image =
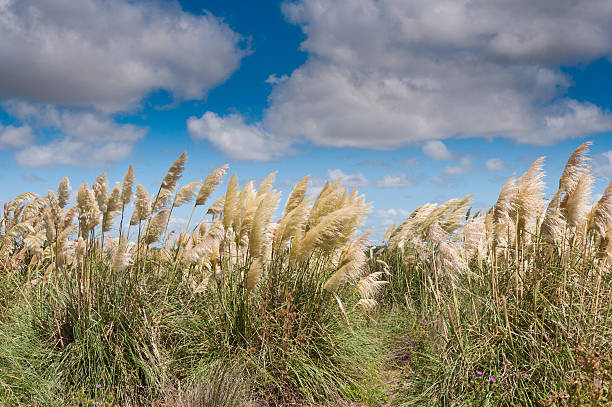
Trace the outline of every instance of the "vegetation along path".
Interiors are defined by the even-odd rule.
[[[275,172],[257,185],[251,181],[241,184],[234,173],[222,193],[215,192],[229,169],[223,165],[203,180],[180,184],[187,155],[183,154],[172,164],[153,195],[136,182],[133,168],[111,189],[104,173],[91,184],[80,184],[73,197],[67,177],[44,197],[27,192],[4,204],[0,225],[0,404],[4,406],[417,406],[604,406],[612,404],[612,182],[597,200],[591,197],[593,181],[586,142],[571,154],[551,200],[544,200],[543,157],[535,161],[523,175],[506,181],[494,206],[485,212],[471,210],[471,195],[417,208],[402,224],[390,227],[381,245],[371,246],[361,226],[371,207],[358,192],[329,181],[316,196],[307,196],[309,177],[302,178],[282,205],[274,186]],[[175,208],[188,205],[192,214],[181,232],[169,228]]]

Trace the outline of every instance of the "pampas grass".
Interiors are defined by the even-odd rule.
[[[229,166],[226,164],[213,171],[210,175],[208,175],[198,193],[195,203],[196,206],[204,205],[210,196],[218,186],[221,182]]]
[[[192,383],[212,373],[211,366],[229,358],[239,361],[250,391],[239,394],[276,406],[302,401],[340,405],[345,398],[382,406],[388,398],[407,405],[445,404],[534,405],[566,393],[572,402],[606,403],[608,396],[598,388],[610,384],[606,359],[588,356],[604,368],[584,367],[583,348],[607,349],[610,318],[610,267],[612,263],[612,182],[595,205],[589,206],[594,183],[585,143],[570,156],[552,201],[544,202],[543,157],[535,161],[521,177],[508,179],[492,208],[472,214],[472,194],[418,207],[401,224],[387,229],[381,246],[372,246],[360,231],[372,205],[358,191],[339,186],[342,180],[328,181],[317,196],[306,197],[309,175],[299,180],[282,207],[273,172],[258,185],[249,180],[241,186],[233,173],[224,194],[211,204],[207,203],[229,168],[224,164],[201,181],[188,181],[178,188],[187,161],[185,152],[171,165],[154,197],[137,180],[131,165],[121,183],[110,189],[104,172],[90,185],[81,183],[72,204],[68,178],[44,197],[25,192],[5,204],[0,224],[0,399],[6,405],[45,405],[51,396],[59,405],[72,405],[81,398],[88,403],[141,406],[192,400],[225,400],[223,394],[203,393],[190,398],[182,389],[198,387]],[[384,382],[382,352],[403,341],[409,342],[410,368],[391,372],[405,384],[396,388]],[[18,328],[36,348],[20,350],[23,364],[14,364],[6,334]],[[184,230],[167,230],[174,208],[192,204],[191,214]],[[48,398],[36,393],[24,378],[34,376],[49,379]],[[129,217],[129,227],[113,226],[118,213]],[[476,371],[496,378],[483,387]],[[18,312],[24,321],[8,318],[8,310]],[[204,218],[190,224],[197,209]]]

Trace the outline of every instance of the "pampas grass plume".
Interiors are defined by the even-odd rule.
[[[293,189],[288,198],[284,212],[285,216],[298,206],[304,199],[307,189],[310,176],[311,175],[307,175],[301,179],[296,185]]]
[[[262,262],[260,258],[256,258],[253,262],[250,267],[248,272],[247,279],[246,288],[249,293],[256,287],[262,276],[263,268]]]
[[[140,222],[149,218],[151,214],[151,210],[150,205],[151,196],[141,184],[138,184],[137,187],[136,197],[135,208],[130,221],[130,225],[135,225],[140,223]]]
[[[182,175],[186,161],[187,157],[185,150],[179,157],[171,166],[164,177],[162,181],[161,188],[164,189],[174,190],[178,181]]]
[[[58,186],[57,192],[57,196],[59,203],[60,207],[63,208],[65,207],[67,202],[70,198],[70,192],[69,192],[71,188],[68,177],[63,177]]]
[[[238,189],[238,179],[236,175],[237,174],[233,174],[229,181],[225,197],[223,213],[223,224],[226,230],[231,226],[234,221],[234,219],[237,215],[238,197],[239,192]]]
[[[258,257],[262,254],[262,250],[264,246],[265,232],[272,216],[277,207],[280,195],[273,192],[267,192],[261,201],[255,213],[252,227],[249,234],[249,249],[252,257]]]
[[[170,212],[170,208],[165,208],[157,213],[150,221],[148,233],[145,242],[149,244],[153,243],[159,240],[168,222]]]
[[[135,179],[135,172],[131,163],[124,177],[123,184],[122,182],[121,199],[123,206],[128,205],[131,200],[133,192],[133,186]]]
[[[176,195],[173,203],[173,207],[179,207],[188,202],[192,201],[195,197],[196,189],[200,186],[201,180],[197,180],[187,184],[180,188]]]
[[[207,176],[196,198],[195,205],[197,206],[204,205],[210,196],[218,186],[221,182],[226,172],[230,165],[225,164],[217,169]]]
[[[611,227],[612,223],[612,181],[610,181],[602,196],[595,205],[591,213],[588,224],[589,230],[597,231],[601,237],[604,237],[607,229]]]
[[[108,183],[107,178],[105,173],[100,174],[92,185],[92,189],[95,194],[99,209],[103,212],[107,211],[106,210],[106,195],[108,191]]]
[[[257,192],[258,197],[262,196],[271,190],[274,184],[277,172],[277,171],[271,173],[261,182]]]

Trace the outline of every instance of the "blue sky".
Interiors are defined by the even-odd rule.
[[[490,207],[508,176],[525,172],[534,159],[546,155],[546,182],[552,195],[567,156],[584,141],[593,140],[594,196],[601,193],[612,176],[612,10],[609,0],[575,2],[541,1],[536,9],[529,1],[358,0],[232,1],[130,1],[0,0],[0,199],[4,201],[26,190],[44,194],[66,174],[75,188],[105,171],[111,182],[119,181],[130,163],[135,166],[138,181],[152,192],[172,161],[185,149],[189,156],[184,182],[203,178],[213,169],[227,162],[242,182],[261,178],[278,169],[277,186],[287,197],[290,186],[307,174],[312,174],[312,193],[327,179],[343,176],[347,186],[357,186],[375,206],[367,223],[375,227],[374,238],[379,238],[390,223],[400,222],[418,205],[472,193],[475,208]]]

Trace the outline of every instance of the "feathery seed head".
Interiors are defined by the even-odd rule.
[[[225,164],[217,169],[207,176],[196,198],[196,206],[204,205],[210,196],[218,186],[221,182],[226,172],[230,165]]]
[[[124,177],[122,185],[121,196],[122,205],[127,205],[131,200],[133,192],[133,186],[135,179],[135,172],[131,163]]]
[[[296,185],[291,192],[286,204],[284,215],[288,214],[290,212],[300,204],[304,199],[307,189],[310,176],[311,175],[307,175],[301,179]]]
[[[60,207],[63,208],[65,207],[67,202],[70,198],[70,192],[71,188],[68,177],[63,177],[59,184],[57,191],[57,195]]]
[[[588,228],[591,231],[596,231],[602,237],[606,235],[606,230],[610,228],[612,224],[612,181],[610,181],[602,196],[595,205],[589,217]]]
[[[271,190],[274,184],[277,172],[277,171],[270,173],[260,184],[259,188],[257,192],[257,197],[262,196]]]
[[[135,225],[140,223],[141,221],[149,219],[151,212],[150,201],[152,197],[140,183],[137,186],[135,208],[130,221],[130,225]]]
[[[280,199],[280,193],[275,193],[274,190],[266,193],[257,208],[253,221],[253,225],[249,234],[249,249],[252,257],[258,257],[263,254],[263,250],[266,238],[265,233]]]
[[[106,209],[106,195],[108,192],[108,183],[107,178],[105,173],[100,174],[92,185],[92,190],[94,191],[95,195],[99,208],[103,213]]]
[[[178,181],[182,175],[187,158],[185,150],[174,163],[173,163],[164,177],[162,181],[161,188],[166,189],[173,191],[176,187]]]
[[[246,288],[249,293],[256,287],[258,283],[261,278],[263,270],[263,265],[261,259],[257,257],[253,262],[250,267],[247,276],[247,281]]]
[[[231,226],[234,221],[234,219],[237,215],[238,209],[238,197],[239,193],[238,188],[238,179],[236,175],[237,174],[233,174],[229,181],[225,197],[223,212],[223,224],[226,230]]]
[[[149,228],[145,241],[148,244],[154,243],[160,239],[163,232],[168,222],[169,218],[170,210],[169,208],[165,208],[158,212],[151,220],[148,228]]]
[[[202,180],[198,180],[187,184],[180,188],[176,195],[173,203],[173,207],[179,207],[188,202],[192,201],[195,197],[195,191],[199,186]]]
[[[567,224],[573,227],[578,227],[582,225],[586,222],[586,217],[588,213],[588,204],[591,198],[591,192],[594,179],[590,171],[590,167],[585,165],[574,186],[573,190],[569,191],[561,205],[562,209],[565,213]]]

